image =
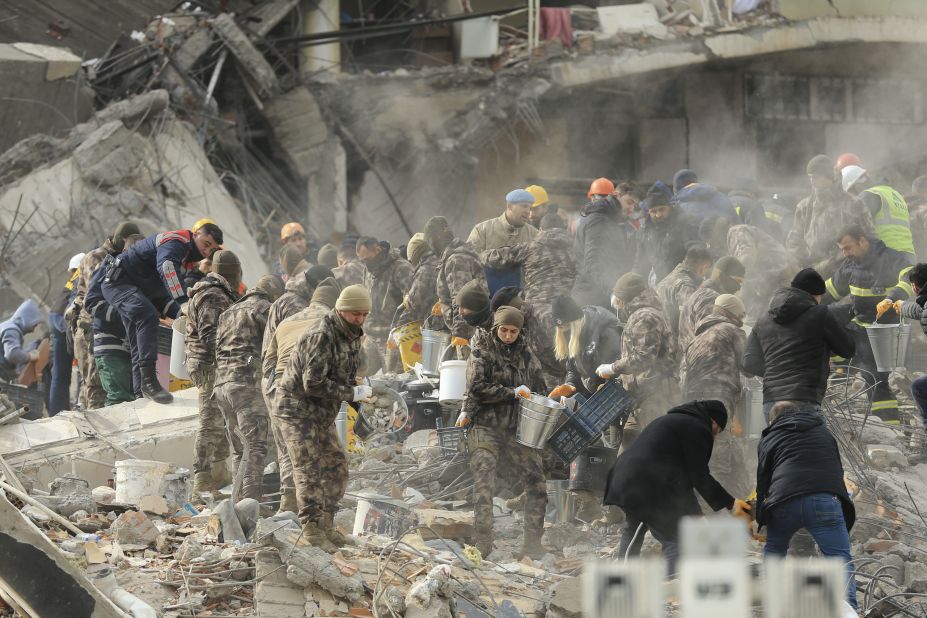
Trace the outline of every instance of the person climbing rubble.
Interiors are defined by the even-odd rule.
[[[20,304],[10,319],[0,323],[0,344],[2,344],[2,358],[0,358],[0,377],[7,382],[16,382],[27,363],[36,361],[39,357],[38,340],[29,345],[25,344],[25,335],[34,332],[38,326],[45,321],[42,311],[36,301],[32,299],[27,299]]]

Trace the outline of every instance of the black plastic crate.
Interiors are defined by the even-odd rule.
[[[17,409],[24,406],[28,406],[29,411],[19,418],[30,420],[35,420],[44,417],[44,394],[41,390],[34,388],[28,388],[21,385],[0,382],[0,392],[9,397]]]
[[[623,415],[628,416],[633,409],[635,401],[632,395],[626,391],[617,380],[611,380],[572,413],[566,411],[570,416],[554,433],[548,441],[547,446],[557,454],[568,465],[587,447],[594,443],[605,428]]]
[[[159,323],[158,328],[158,344],[157,346],[158,354],[169,356],[171,355],[173,332],[172,328]]]

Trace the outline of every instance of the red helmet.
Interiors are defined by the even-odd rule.
[[[835,167],[837,171],[842,171],[846,167],[852,165],[862,167],[862,163],[859,157],[852,153],[845,153],[840,155],[837,159]]]

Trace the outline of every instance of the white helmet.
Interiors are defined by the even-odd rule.
[[[847,192],[862,178],[867,174],[866,170],[856,165],[850,165],[842,168],[842,187],[845,192]]]
[[[68,270],[73,270],[79,267],[83,257],[85,256],[85,253],[79,253],[70,258]]]

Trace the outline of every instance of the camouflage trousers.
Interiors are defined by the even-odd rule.
[[[219,407],[226,420],[235,468],[243,478],[240,498],[253,498],[260,501],[262,496],[263,471],[267,454],[268,412],[258,386],[236,382],[227,382],[216,387],[214,393]],[[236,426],[241,438],[236,434]]]
[[[280,490],[281,496],[294,493],[293,468],[281,430],[281,424],[277,417],[278,398],[280,393],[279,389],[273,388],[269,391],[265,391],[264,396],[266,405],[269,412],[270,429],[275,447],[280,481]]]
[[[331,521],[346,490],[349,475],[346,456],[338,438],[334,424],[334,418],[326,419],[323,414],[307,409],[307,404],[284,391],[278,396],[277,419],[293,469],[293,476],[300,523]]]
[[[191,379],[199,390],[198,398],[199,406],[199,422],[194,445],[194,454],[193,469],[194,473],[211,472],[215,467],[225,466],[230,450],[228,435],[226,429],[226,422],[214,396],[215,369],[211,367],[204,367],[190,371]]]
[[[467,443],[470,454],[470,466],[474,479],[473,496],[476,538],[491,541],[493,536],[493,498],[495,494],[497,472],[507,475],[519,475],[523,481],[525,489],[524,522],[524,541],[539,542],[542,535],[547,502],[545,475],[540,451],[521,445],[515,441],[514,431],[487,427],[475,426],[468,433]]]
[[[96,409],[105,406],[106,395],[96,368],[93,352],[93,337],[92,326],[78,324],[74,334],[74,356],[77,362],[81,378],[80,390],[78,400],[82,410]]]

